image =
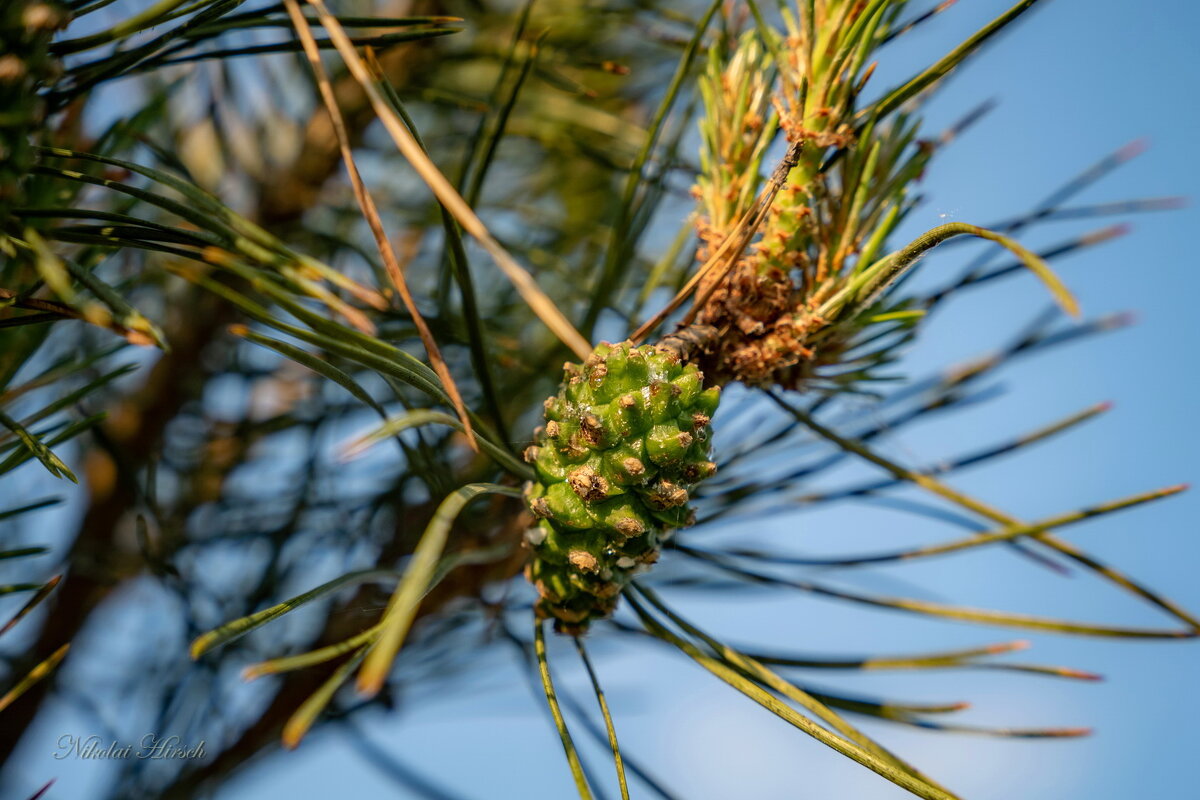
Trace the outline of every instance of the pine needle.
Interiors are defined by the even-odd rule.
[[[585,666],[605,722],[609,743],[612,750],[621,794],[623,800],[629,800],[629,794],[622,755],[618,742],[614,724],[609,709],[606,698],[585,647],[581,636],[575,636],[574,642],[581,659]]]
[[[581,800],[593,800],[593,796],[558,702],[548,664],[545,639],[544,621],[534,619],[534,642],[535,654],[545,696],[558,732]]]
[[[441,202],[465,230],[481,244],[532,310],[554,334],[580,358],[586,358],[593,349],[538,285],[530,274],[498,242],[458,192],[416,142],[407,128],[388,104],[372,81],[369,70],[340,25],[321,0],[307,0],[313,6],[351,73],[361,85],[385,128],[398,148]]]
[[[52,655],[37,665],[19,680],[7,693],[0,697],[0,712],[3,711],[33,685],[50,673],[65,657],[70,647],[70,642],[58,648]]]
[[[353,191],[363,216],[370,228],[387,272],[416,327],[431,364],[449,395],[471,448],[478,452],[479,446],[461,394],[432,333],[414,301],[392,245],[385,232],[375,202],[364,184],[354,158],[349,136],[331,84],[322,64],[319,52],[307,19],[302,14],[297,0],[284,0],[285,6],[303,46],[316,80],[321,97],[330,118]]]
[[[898,478],[912,483],[994,522],[1011,527],[1025,527],[1025,523],[1014,517],[952,488],[930,476],[913,471],[881,456],[860,442],[845,438],[820,423],[804,412],[785,403],[769,391],[769,396],[815,433],[844,449],[888,471]],[[1032,537],[1130,592],[1143,598],[1188,625],[1192,633],[1200,633],[1200,619],[1172,601],[1141,585],[1072,545],[1044,531],[1032,533]]]

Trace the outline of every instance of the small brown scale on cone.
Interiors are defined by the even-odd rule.
[[[694,487],[717,470],[710,458],[711,418],[719,402],[719,388],[703,388],[703,376],[694,365],[684,363],[675,349],[662,346],[635,346],[625,341],[619,344],[602,343],[582,365],[568,363],[559,393],[545,402],[545,424],[524,456],[536,469],[537,480],[526,485],[527,504],[539,522],[525,534],[533,555],[525,573],[540,595],[536,608],[541,618],[553,618],[558,631],[579,635],[592,621],[612,613],[619,594],[635,574],[657,561],[663,543],[673,530],[690,524],[694,516],[688,501]]]

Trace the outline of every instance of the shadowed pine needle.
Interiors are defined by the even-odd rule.
[[[1049,677],[1096,682],[1105,680],[1102,674],[1076,668],[1059,666],[1019,663],[995,662],[972,662],[961,666],[967,669],[974,669],[1018,672]]]
[[[1047,218],[1065,202],[1114,170],[1145,151],[1148,144],[1145,139],[1137,139],[1119,148],[1088,167],[1053,190],[1024,215],[1007,223],[1000,231],[1006,234],[1012,234]],[[994,256],[994,251],[982,253],[968,264],[957,285],[965,285],[974,281]]]
[[[31,546],[33,547],[20,548],[9,550],[0,551],[0,560],[25,557],[33,555],[42,555],[49,552],[49,548],[42,546]],[[19,515],[30,509],[28,507],[9,510],[0,513],[0,519],[4,519],[6,516]]]
[[[662,800],[682,800],[654,777],[642,763],[634,757],[626,753],[622,755],[624,765],[628,766],[628,771],[641,780],[641,782]],[[565,692],[560,692],[559,696],[563,703],[580,721],[586,730],[599,745],[608,746],[608,736],[606,730],[588,717],[581,703]]]
[[[57,478],[65,478],[74,483],[79,483],[74,474],[58,456],[51,450],[49,445],[29,431],[17,421],[0,410],[0,426],[7,428],[26,449],[28,453],[39,460],[50,474]]]
[[[1032,644],[1027,640],[1017,640],[978,647],[932,653],[896,656],[869,656],[836,658],[831,656],[769,654],[738,648],[744,654],[762,663],[778,666],[829,669],[895,670],[961,666],[975,659],[1028,649]]]
[[[130,373],[136,369],[136,365],[124,365],[58,397],[37,411],[23,418],[19,424],[26,429],[74,405],[97,390]],[[8,448],[15,434],[0,435],[0,448]],[[13,513],[44,507],[45,504],[26,507]],[[36,438],[46,435],[43,431]],[[4,516],[0,514],[0,520]]]
[[[63,442],[70,440],[93,427],[105,418],[105,413],[97,413],[79,420],[55,427],[62,430],[46,442],[46,447],[53,447]],[[0,475],[13,469],[34,456],[32,452],[26,449],[19,449],[3,461],[0,461]],[[33,588],[38,588],[35,584]]]
[[[1026,524],[1013,525],[994,531],[982,532],[972,537],[957,539],[943,543],[887,553],[869,555],[804,559],[779,556],[776,562],[810,566],[855,566],[921,558],[952,553],[1002,541],[1010,541],[1019,537],[1035,535],[1136,506],[1173,496],[1187,490],[1189,485],[1181,484],[1119,499],[1054,516]],[[737,550],[727,551],[732,555],[741,555]]]
[[[354,158],[349,136],[331,84],[322,64],[309,24],[301,12],[298,0],[284,0],[285,6],[303,46],[337,139],[343,162],[362,215],[368,224],[387,272],[418,332],[431,364],[447,393],[462,425],[467,441],[474,451],[479,449],[469,416],[456,383],[447,366],[433,335],[415,303],[393,248],[385,232],[375,203],[363,182]]]
[[[367,654],[357,680],[358,692],[365,696],[373,696],[381,689],[416,615],[418,605],[429,589],[436,576],[438,561],[442,555],[452,525],[460,512],[472,500],[484,494],[499,494],[520,497],[520,490],[495,484],[476,483],[465,486],[455,491],[442,501],[414,549],[413,554],[380,622],[382,629]]]
[[[317,281],[323,280],[343,289],[373,308],[384,308],[387,302],[378,294],[314,259],[292,252],[267,232],[219,203],[216,199],[199,188],[167,172],[111,157],[59,148],[39,148],[39,152],[48,157],[83,160],[107,165],[138,174],[183,196],[185,203],[120,181],[90,175],[82,172],[43,165],[34,166],[32,173],[79,183],[103,187],[151,205],[176,216],[216,236],[219,244],[209,244],[194,250],[178,248],[160,248],[167,252],[224,268],[233,268],[240,259],[278,276],[301,294],[316,298],[362,331],[374,332],[374,325],[361,311],[343,300]],[[136,240],[128,243],[114,239],[109,245],[139,245]]]
[[[1091,735],[1093,731],[1087,727],[1037,728],[1006,728],[950,724],[911,717],[893,716],[885,719],[890,722],[939,732],[969,734],[1007,738],[1078,738]]]
[[[0,712],[2,712],[27,690],[36,683],[48,675],[65,657],[71,645],[67,643],[58,648],[52,655],[37,665],[22,677],[10,690],[0,697]]]
[[[492,416],[499,439],[504,442],[510,439],[497,391],[493,367],[490,361],[482,316],[461,230],[448,210],[439,203],[439,210],[444,236],[444,259],[450,267],[438,289],[438,308],[444,308],[446,289],[441,288],[452,278],[459,288],[462,305],[462,320],[466,329],[471,358],[484,402]],[[428,151],[414,122],[404,108],[381,63],[373,50],[367,49],[366,60],[372,76],[382,89],[388,101],[401,117],[422,150]]]
[[[618,216],[614,225],[603,268],[603,272],[593,293],[593,300],[584,319],[584,330],[590,333],[607,299],[619,281],[619,267],[629,256],[629,225],[635,214],[635,204],[645,168],[663,130],[668,116],[681,92],[683,85],[700,50],[704,35],[723,0],[713,0],[698,22],[694,24],[691,36],[686,45],[662,99],[648,128],[647,135],[631,166],[622,193]],[[636,344],[640,340],[635,333],[633,340]]]
[[[183,265],[167,265],[168,270],[184,275],[188,280],[227,300],[252,319],[324,350],[396,378],[437,400],[449,404],[449,400],[431,368],[410,354],[383,341],[326,319],[297,302],[278,286],[260,279],[254,285],[303,323],[311,326],[311,330],[288,324],[261,305],[224,283],[216,281]],[[239,264],[231,261],[230,268],[249,279],[254,277],[251,271],[242,272]]]
[[[253,332],[244,324],[234,324],[226,328],[230,334],[275,351],[341,386],[357,399],[373,409],[382,417],[386,419],[386,412],[374,398],[349,375],[322,358],[285,342]]]
[[[402,431],[427,425],[443,425],[462,431],[461,423],[453,417],[439,412],[427,409],[413,409],[399,416],[385,419],[384,423],[370,432],[360,436],[347,443],[342,450],[341,459],[347,461],[358,458],[374,445],[396,435]],[[479,442],[483,450],[511,473],[525,479],[532,479],[534,474],[531,468],[517,459],[507,450],[487,438],[480,437]]]
[[[41,588],[42,584],[32,583],[17,583],[15,584],[4,584],[0,585],[0,596],[22,592],[35,591]]]
[[[1021,261],[1015,261],[986,271],[980,270],[958,278],[949,283],[942,288],[929,293],[920,301],[926,309],[933,308],[947,298],[965,289],[973,288],[1023,271],[1027,268]],[[1117,239],[1129,233],[1131,229],[1128,224],[1116,224],[1075,237],[1037,252],[1039,258],[1047,260]],[[950,241],[965,241],[960,239]]]
[[[673,611],[651,590],[643,586],[637,586],[637,593],[687,634],[702,642],[723,662],[757,683],[787,698],[821,719],[827,725],[867,752],[893,767],[941,791],[946,790],[912,766],[861,732],[834,711],[818,697],[782,677],[745,654],[727,646],[700,630]]]
[[[965,703],[941,705],[911,704],[842,695],[821,691],[812,691],[813,697],[818,697],[831,706],[853,713],[873,717],[886,722],[917,727],[938,732],[955,733],[969,733],[1007,738],[1067,738],[1085,736],[1091,734],[1091,729],[1076,727],[1010,728],[979,726],[950,723],[925,719],[917,714],[948,713],[964,710],[970,706]]]
[[[926,253],[952,237],[967,235],[979,237],[998,243],[1018,257],[1022,264],[1040,278],[1063,309],[1072,316],[1079,317],[1078,304],[1067,288],[1042,259],[1015,241],[1003,235],[977,226],[964,223],[949,223],[930,230],[906,246],[863,270],[818,308],[818,316],[830,318],[848,305],[865,305],[884,291],[889,285],[906,272]]]
[[[532,278],[492,236],[479,218],[415,141],[405,126],[381,95],[371,78],[369,71],[335,17],[330,13],[321,0],[307,0],[313,6],[351,73],[360,84],[385,128],[401,152],[459,224],[483,246],[530,307],[555,335],[579,357],[585,359],[592,348]]]
[[[695,646],[674,635],[651,617],[635,597],[629,594],[626,599],[651,634],[676,647],[714,675],[774,714],[845,756],[851,757],[857,762],[917,796],[930,800],[953,800],[954,796],[899,768],[849,740],[830,732],[780,701],[772,694],[721,661],[705,655]]]
[[[0,635],[6,633],[14,627],[52,592],[62,579],[62,574],[52,577],[44,584],[37,591],[7,623],[0,627]],[[0,555],[0,557],[14,557],[14,553],[18,555],[36,554],[44,552],[44,548],[28,548],[24,551],[11,551]]]
[[[339,727],[349,735],[357,754],[405,789],[412,790],[420,800],[466,800],[464,796],[440,784],[438,780],[413,766],[406,760],[400,758],[393,748],[389,748],[377,743],[351,717],[343,717]]]
[[[544,620],[534,619],[534,651],[545,697],[563,746],[566,757],[574,779],[576,788],[581,800],[593,800],[593,795],[590,789],[576,750],[560,708],[553,684],[546,652]]]
[[[154,64],[138,71],[146,71],[159,68],[242,56],[281,53],[295,53],[303,50],[303,46],[296,42],[280,42],[275,43],[223,49],[217,49],[175,57],[158,59]],[[385,49],[400,44],[431,39],[461,32],[460,28],[431,27],[410,31],[390,33],[371,36],[361,36],[349,37],[354,46]],[[314,39],[316,47],[323,50],[333,49],[334,43],[328,38]]]
[[[365,582],[403,579],[401,571],[372,569],[348,573],[282,603],[225,624],[196,638],[192,644],[190,651],[194,659],[213,649],[237,639],[254,629],[304,604],[345,588]],[[363,644],[374,641],[382,627],[381,622],[346,640],[309,652],[263,662],[245,667],[243,677],[248,681],[268,674],[287,671],[331,660]],[[463,551],[444,557],[437,565],[425,594],[439,583],[450,571],[460,566],[489,563],[508,554],[507,546]]]
[[[1179,639],[1194,638],[1198,634],[1193,628],[1170,629],[1118,626],[1072,621],[1032,615],[958,606],[913,599],[864,594],[813,582],[781,578],[741,567],[720,556],[677,544],[676,549],[704,563],[754,583],[783,586],[820,596],[871,606],[961,621],[1078,635],[1143,639]]]
[[[143,346],[155,345],[164,350],[169,349],[161,331],[138,312],[121,301],[116,307],[120,309],[115,315],[96,301],[79,301],[73,291],[66,291],[68,302],[61,302],[20,295],[8,289],[0,288],[0,301],[10,301],[14,307],[39,311],[51,316],[42,319],[78,319],[92,325],[110,330],[132,344]],[[41,243],[36,247],[38,263],[45,279],[46,258],[52,256],[48,251],[44,252],[45,244]],[[64,273],[73,274],[63,259],[53,257]],[[22,320],[14,318],[3,322],[14,324]],[[99,287],[99,282],[93,279],[92,285]],[[115,295],[106,295],[112,301]],[[72,303],[79,305],[77,310]]]
[[[46,794],[55,783],[56,779],[51,779],[26,800],[39,800],[45,796]]]
[[[914,29],[948,9],[955,4],[958,0],[943,0],[939,4],[907,21],[899,24],[896,29],[885,37],[881,45],[886,44],[898,37],[910,32]]]
[[[573,638],[580,657],[584,664],[604,719],[609,744],[613,754],[622,800],[629,800],[629,794],[622,755],[618,742],[614,725],[605,696],[585,647],[581,635]]]
[[[1043,427],[1002,443],[937,462],[935,466],[922,471],[928,475],[942,475],[995,459],[1069,430],[1110,410],[1113,405],[1108,402],[1102,402]],[[894,478],[859,484],[848,488],[796,496],[796,502],[807,504],[827,502],[880,491],[904,483],[898,479]]]
[[[281,736],[283,746],[290,750],[297,747],[340,687],[362,660],[366,653],[368,647],[362,646],[332,673],[310,697],[304,701],[288,719],[284,726]]]
[[[907,101],[941,80],[995,34],[999,32],[1034,5],[1038,0],[1021,0],[933,65],[912,78],[908,82],[886,94],[883,98],[859,114],[860,119],[868,116],[883,117],[899,108]]]
[[[952,714],[972,708],[972,704],[964,701],[933,703],[924,703],[853,696],[822,689],[818,690],[809,685],[797,683],[796,686],[830,707],[856,713],[874,716],[887,720],[902,719],[917,714]]]
[[[395,570],[369,569],[347,573],[283,602],[245,617],[234,620],[195,638],[190,647],[191,658],[196,659],[215,648],[232,642],[264,624],[294,609],[344,588],[366,582],[398,579],[402,574]]]
[[[264,661],[246,666],[241,673],[243,680],[249,682],[265,676],[303,669],[334,660],[348,653],[358,651],[365,653],[365,649],[378,640],[383,627],[382,622],[342,641],[303,653]],[[348,670],[342,675],[343,679],[347,678],[352,670]]]
[[[779,399],[768,391],[767,395],[783,408],[789,411],[810,430],[842,448],[888,471],[898,478],[912,483],[983,517],[1007,526],[1026,527],[1021,521],[951,488],[931,477],[905,468],[881,456],[863,444],[843,437],[819,423],[809,415]],[[1172,601],[1141,585],[1086,553],[1047,532],[1036,532],[1031,535],[1033,539],[1052,548],[1068,558],[1084,566],[1113,583],[1140,597],[1187,624],[1193,634],[1200,633],[1200,620]]]
[[[1077,220],[1116,215],[1177,210],[1187,207],[1189,199],[1179,196],[1165,196],[1064,207],[1059,206],[1034,210],[1015,218],[1005,220],[985,226],[993,230],[1009,230],[1027,226],[1036,222]]]

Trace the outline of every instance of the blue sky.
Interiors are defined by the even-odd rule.
[[[1093,737],[1065,741],[1007,740],[939,734],[864,723],[862,728],[971,800],[1178,797],[1195,791],[1192,761],[1200,732],[1200,697],[1192,682],[1200,667],[1198,643],[1131,643],[1036,635],[946,623],[789,597],[733,601],[670,596],[691,618],[740,642],[812,651],[903,652],[1026,638],[1035,645],[1019,659],[1103,672],[1103,684],[983,672],[814,676],[817,682],[907,699],[972,701],[961,720],[974,724],[1090,726]],[[1200,176],[1193,150],[1200,129],[1194,39],[1200,6],[1166,1],[1141,14],[1117,0],[1050,0],[948,84],[929,110],[927,131],[939,129],[985,98],[999,106],[936,161],[923,185],[929,201],[907,224],[911,235],[948,220],[987,224],[1022,212],[1069,177],[1129,141],[1146,137],[1149,149],[1077,198],[1083,204],[1168,195],[1200,196]],[[1200,219],[1191,207],[1132,217],[1132,234],[1057,263],[1089,315],[1131,310],[1138,325],[1023,362],[1003,372],[1004,396],[985,407],[908,430],[885,445],[891,455],[920,464],[1039,426],[1100,401],[1113,401],[1114,410],[1068,435],[991,466],[954,477],[954,484],[1029,518],[1200,477],[1191,372],[1200,338],[1192,307],[1200,282],[1190,260]],[[675,653],[597,641],[593,648],[626,749],[687,800],[738,798],[899,798],[909,796],[773,718]],[[461,681],[404,700],[401,714],[363,716],[360,734],[446,787],[452,797],[569,799],[574,792],[554,734],[510,653],[496,648]],[[1166,623],[1147,607],[1080,573],[1064,579],[991,551],[850,578],[847,585],[874,588],[902,578],[938,598],[959,603],[1134,625]],[[1191,578],[1200,554],[1195,522],[1200,500],[1185,496],[1069,530],[1064,536],[1193,609],[1200,609],[1200,586]],[[315,734],[297,753],[267,759],[221,789],[218,798],[413,797],[368,762],[345,730],[330,727]],[[1035,280],[1024,275],[956,301],[932,320],[906,367],[918,375],[990,349],[1045,307],[1048,299]],[[754,536],[802,536],[798,551],[839,553],[901,542],[939,541],[954,533],[926,522],[849,504],[775,520]],[[1010,4],[989,0],[962,2],[886,55],[874,80],[887,85],[941,54]],[[588,698],[572,648],[552,641],[555,669],[566,692]],[[1047,224],[1021,239],[1036,248],[1118,219]],[[59,781],[64,789],[101,779],[102,765],[77,761]],[[924,263],[925,281],[953,274],[960,260],[942,257]],[[583,749],[603,781],[613,785],[604,753],[588,745]],[[868,470],[850,467],[822,482],[832,486]]]

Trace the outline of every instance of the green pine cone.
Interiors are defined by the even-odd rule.
[[[655,562],[671,530],[692,523],[689,492],[717,469],[709,457],[711,434],[710,420],[719,402],[719,387],[703,388],[703,377],[695,365],[683,363],[677,353],[664,347],[600,344],[583,365],[568,363],[559,393],[545,402],[545,426],[536,432],[536,443],[524,453],[539,477],[526,486],[526,501],[539,522],[525,534],[534,555],[525,573],[539,591],[538,615],[555,618],[558,631],[582,633],[592,621],[612,613],[619,593],[638,571]]]

